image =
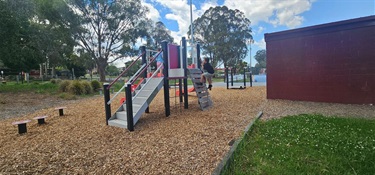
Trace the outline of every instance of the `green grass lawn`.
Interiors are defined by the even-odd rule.
[[[58,90],[58,84],[53,84],[48,81],[41,82],[37,81],[33,81],[35,82],[27,83],[18,83],[18,84],[15,82],[8,82],[5,84],[0,85],[0,92],[10,92],[14,93],[21,92],[34,92],[43,94],[45,93],[56,94]]]
[[[300,115],[296,116],[289,116],[284,118],[267,121],[257,121],[249,132],[238,146],[234,154],[232,163],[225,170],[223,174],[375,174],[375,120],[347,118],[326,117],[319,115]]]

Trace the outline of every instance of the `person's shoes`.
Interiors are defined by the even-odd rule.
[[[203,85],[203,83],[201,82],[196,82],[197,85]]]
[[[208,88],[210,90],[212,90],[212,85],[209,85]]]

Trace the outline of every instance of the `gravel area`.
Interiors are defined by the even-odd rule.
[[[210,92],[215,106],[206,111],[201,111],[197,103],[197,98],[193,92],[189,97],[189,109],[184,109],[182,104],[178,104],[178,99],[173,97],[175,89],[171,89],[171,113],[170,117],[165,116],[162,90],[150,105],[150,113],[143,115],[135,127],[135,131],[130,133],[127,129],[105,126],[104,102],[102,96],[81,100],[59,102],[55,105],[47,100],[45,107],[37,110],[26,110],[31,113],[16,113],[17,117],[9,117],[0,121],[0,143],[0,174],[211,174],[226,153],[230,149],[229,142],[239,138],[245,128],[254,118],[259,111],[264,111],[263,119],[269,119],[281,116],[302,113],[319,113],[334,115],[375,118],[374,106],[300,102],[281,100],[266,100],[266,87],[254,87],[243,90],[227,90],[221,87],[216,87]],[[41,115],[48,115],[47,124],[39,126],[35,120],[28,124],[28,133],[21,135],[17,134],[17,127],[12,125],[13,121],[32,118]],[[66,105],[65,116],[59,117],[57,111],[53,109],[58,105]],[[119,105],[119,97],[111,107],[114,112]],[[1,109],[8,110],[11,106],[4,108],[0,102]]]

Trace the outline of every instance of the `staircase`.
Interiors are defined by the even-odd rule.
[[[150,104],[151,102],[163,86],[163,77],[156,77],[152,78],[147,78],[145,79],[145,83],[140,85],[140,88],[136,88],[139,90],[135,90],[134,93],[132,100],[133,120],[134,125],[135,125]],[[113,126],[124,128],[127,128],[128,122],[127,123],[126,101],[125,102],[125,103],[119,107],[117,111],[115,113],[108,121],[108,125]]]
[[[196,84],[199,83],[201,79],[201,77],[202,71],[199,69],[187,69],[190,77],[192,81],[198,98],[198,102],[200,106],[201,110],[206,110],[212,107],[213,103],[210,96],[207,88],[205,83],[204,83],[201,85]]]

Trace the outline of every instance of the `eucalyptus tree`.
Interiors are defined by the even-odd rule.
[[[44,57],[46,62],[52,67],[58,66],[67,67],[71,67],[73,62],[69,59],[73,56],[73,49],[76,43],[73,37],[75,32],[79,31],[78,24],[78,19],[76,15],[72,12],[64,0],[34,0],[36,5],[36,9],[37,14],[33,19],[35,28],[37,28],[40,33],[37,39],[38,48],[42,53]]]
[[[156,22],[153,28],[151,35],[155,42],[156,47],[161,47],[161,42],[165,40],[171,43],[172,43],[174,39],[171,35],[171,31],[168,29],[166,27],[163,22],[159,21],[157,22]]]
[[[205,11],[203,15],[195,20],[192,24],[194,28],[194,40],[199,42],[203,50],[203,54],[208,54],[211,59],[211,63],[216,67],[219,63],[223,63],[225,67],[228,66],[234,66],[240,63],[242,59],[244,59],[248,51],[246,44],[246,40],[252,39],[250,24],[251,24],[250,20],[245,17],[244,13],[239,10],[232,10],[225,6],[218,6],[216,7],[212,7]],[[190,26],[188,34],[191,38]]]
[[[13,69],[17,71],[28,71],[34,68],[37,68],[39,63],[42,62],[42,56],[37,47],[35,40],[39,31],[33,28],[31,19],[35,14],[35,5],[32,1],[16,0],[0,0],[0,35],[1,39],[0,46],[0,59],[7,68]]]
[[[7,67],[20,71],[27,71],[38,68],[39,64],[47,62],[49,63],[51,67],[58,66],[65,66],[66,60],[73,52],[74,40],[72,37],[72,31],[76,26],[72,19],[74,19],[66,3],[62,0],[56,0],[52,1],[48,0],[1,0],[0,3],[0,21],[2,25],[0,27],[0,35],[3,42],[0,43],[0,58]]]
[[[137,38],[148,35],[146,29],[149,23],[145,15],[148,11],[148,9],[142,5],[140,0],[67,0],[71,9],[80,19],[80,30],[76,33],[75,38],[77,39],[79,47],[83,48],[88,53],[96,63],[100,77],[100,81],[105,81],[105,69],[108,64],[127,56],[133,56],[134,53],[133,48]]]
[[[255,56],[254,57],[258,63],[255,66],[255,67],[260,68],[266,68],[266,50],[264,49],[260,50],[257,51]]]

